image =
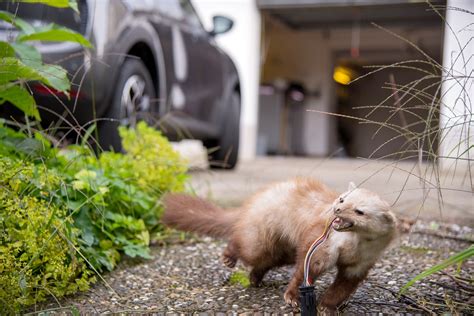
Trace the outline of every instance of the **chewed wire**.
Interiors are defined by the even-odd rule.
[[[305,286],[307,286],[311,285],[312,281],[310,280],[309,271],[310,270],[309,266],[313,255],[319,246],[320,245],[325,241],[326,241],[330,233],[330,226],[331,228],[333,223],[335,219],[335,218],[330,221],[327,223],[323,233],[318,239],[316,239],[310,247],[305,257],[304,264],[304,280]]]

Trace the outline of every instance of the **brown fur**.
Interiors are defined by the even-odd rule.
[[[341,219],[341,225],[349,223],[353,225],[348,228],[336,226],[327,240],[316,252],[312,261],[310,275],[316,278],[334,266],[338,268],[337,277],[321,299],[321,306],[326,312],[335,311],[336,307],[349,297],[366,276],[369,270],[393,238],[395,234],[396,219],[390,211],[388,205],[375,194],[367,190],[351,187],[349,191],[341,195],[344,201],[339,203],[339,195],[321,183],[311,179],[301,178],[274,184],[254,195],[240,209],[225,211],[201,199],[180,194],[166,196],[163,223],[180,229],[228,239],[228,244],[223,254],[223,263],[232,269],[238,260],[251,267],[250,276],[251,283],[256,286],[260,284],[266,272],[275,267],[296,263],[296,270],[285,293],[285,301],[295,306],[298,302],[298,288],[303,280],[303,263],[305,255],[313,241],[321,235],[328,221],[336,215]],[[356,214],[356,209],[364,210],[364,215]]]
[[[235,210],[223,210],[213,204],[202,199],[184,194],[167,194],[163,201],[166,210],[162,217],[162,222],[167,225],[184,231],[193,232],[219,238],[228,237],[230,234],[238,215]]]

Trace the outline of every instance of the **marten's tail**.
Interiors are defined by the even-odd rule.
[[[238,213],[234,210],[224,210],[211,203],[200,198],[184,194],[167,194],[164,198],[164,202],[165,210],[162,216],[162,221],[165,225],[185,231],[192,232],[214,237],[228,237],[237,219]]]

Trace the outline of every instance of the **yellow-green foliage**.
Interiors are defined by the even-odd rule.
[[[136,171],[134,175],[140,188],[147,192],[182,191],[183,187],[187,166],[181,159],[178,153],[173,150],[167,139],[162,136],[160,132],[147,126],[145,122],[140,122],[135,130],[120,128],[120,134],[124,148],[131,161],[130,162],[132,169]]]
[[[7,158],[1,158],[0,163],[0,230],[0,304],[6,308],[1,312],[12,312],[24,305],[32,304],[51,295],[58,297],[78,291],[87,289],[89,284],[94,278],[82,259],[78,257],[74,248],[78,246],[74,237],[75,231],[66,228],[66,224],[72,221],[66,217],[65,210],[43,200],[26,194],[32,188],[27,185],[29,179],[35,179],[39,188],[58,183],[58,179],[53,176],[45,176],[38,172],[34,166],[28,164],[15,162]]]
[[[161,196],[168,191],[180,191],[184,189],[186,166],[161,133],[149,127],[144,123],[139,123],[136,130],[123,128],[120,131],[127,153],[104,152],[97,156],[85,147],[73,146],[59,152],[48,141],[38,135],[31,138],[0,125],[0,173],[0,307],[6,303],[16,311],[26,306],[42,300],[49,295],[60,296],[86,289],[89,283],[94,280],[92,271],[112,270],[123,256],[150,258],[149,240],[163,229],[159,221],[162,210]]]
[[[250,280],[247,273],[243,271],[236,271],[232,273],[229,280],[230,284],[235,285],[240,285],[246,288],[250,286]]]

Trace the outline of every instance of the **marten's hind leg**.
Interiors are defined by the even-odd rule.
[[[266,261],[261,259],[269,256],[261,256],[250,258],[240,258],[241,256],[238,244],[235,240],[231,240],[226,247],[223,252],[222,257],[222,262],[229,268],[234,268],[239,258],[243,260],[244,264],[252,266],[252,269],[249,276],[251,284],[254,286],[259,286],[264,276],[274,265],[271,261]]]
[[[257,287],[261,285],[263,278],[268,271],[273,267],[271,266],[266,265],[262,265],[260,266],[254,266],[251,270],[249,276],[250,281],[251,285]]]
[[[230,268],[234,268],[238,260],[239,256],[238,247],[235,242],[231,240],[228,244],[223,252],[222,257],[222,261],[226,266]]]
[[[294,263],[294,253],[290,251],[283,251],[279,252],[271,251],[265,251],[267,252],[262,252],[258,258],[254,259],[252,263],[251,262],[252,269],[249,276],[251,284],[254,286],[260,286],[263,279],[266,273],[270,270],[274,268]],[[282,249],[288,250],[283,247]]]

